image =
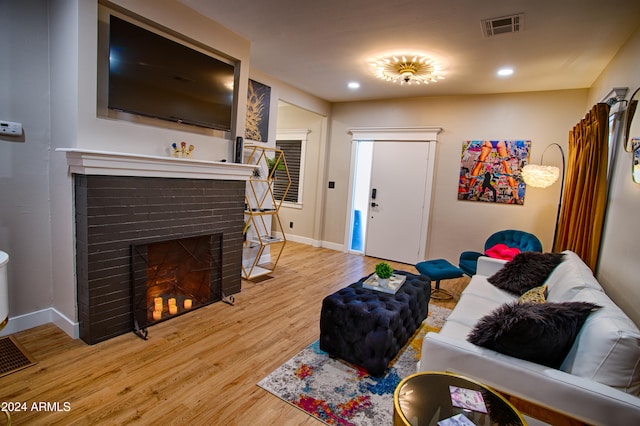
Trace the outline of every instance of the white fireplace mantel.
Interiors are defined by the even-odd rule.
[[[176,158],[94,150],[67,148],[59,148],[55,151],[66,153],[69,171],[74,174],[149,177],[183,178],[219,180],[248,180],[256,166],[243,164],[198,160],[187,158]]]

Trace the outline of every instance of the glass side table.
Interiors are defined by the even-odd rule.
[[[488,387],[471,379],[459,375],[442,372],[420,372],[407,377],[400,382],[394,393],[394,425],[431,426],[511,425],[528,425],[521,414],[502,396]]]

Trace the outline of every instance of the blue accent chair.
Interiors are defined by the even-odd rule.
[[[536,236],[527,232],[516,230],[502,230],[491,235],[486,241],[484,247],[485,251],[497,244],[504,244],[512,248],[518,248],[522,252],[527,251],[542,252],[542,244]],[[461,253],[459,261],[459,267],[464,273],[470,276],[475,275],[477,266],[477,259],[485,253],[470,251],[466,251]]]

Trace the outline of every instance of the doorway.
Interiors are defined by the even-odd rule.
[[[383,259],[412,264],[424,259],[428,232],[431,193],[435,160],[435,138],[440,129],[429,128],[421,130],[411,129],[353,130],[351,194],[349,204],[347,246],[349,251]]]

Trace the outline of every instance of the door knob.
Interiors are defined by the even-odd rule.
[[[373,202],[371,203],[371,207],[376,207],[379,205],[377,203]]]

